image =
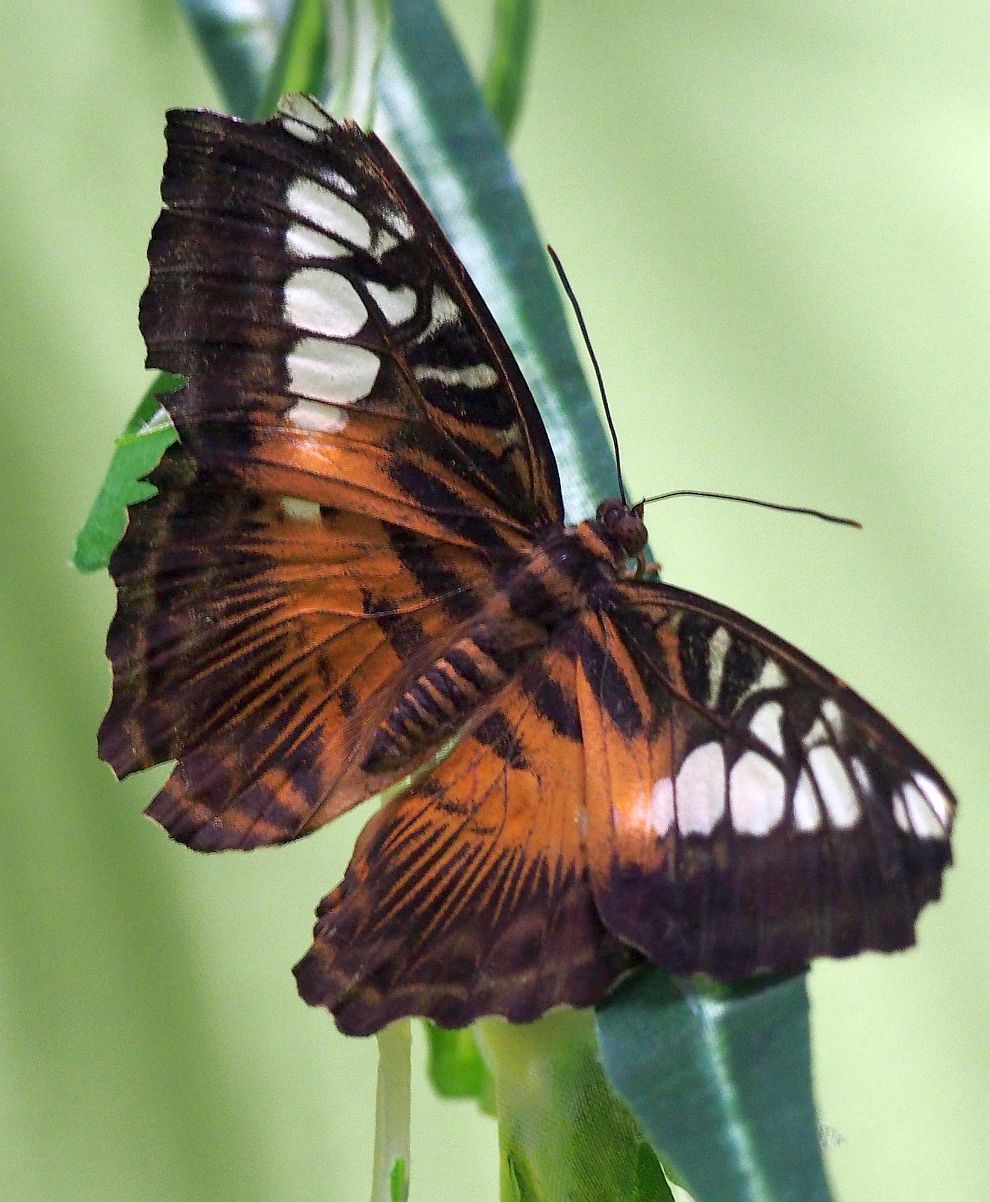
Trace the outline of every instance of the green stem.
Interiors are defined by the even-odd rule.
[[[409,1020],[401,1020],[386,1027],[378,1034],[379,1064],[376,1100],[376,1119],[371,1202],[404,1202],[408,1189],[410,1154],[410,1089],[411,1025]]]

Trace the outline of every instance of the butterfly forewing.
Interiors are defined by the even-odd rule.
[[[299,102],[261,126],[210,113],[179,111],[169,113],[163,209],[150,245],[151,279],[140,310],[151,365],[186,374],[190,385],[164,400],[184,440],[202,462],[256,487],[366,512],[430,536],[474,546],[488,557],[525,547],[531,522],[558,522],[563,517],[555,462],[533,400],[497,327],[429,213],[382,143]]]
[[[768,631],[710,601],[664,585],[620,583],[600,622],[598,636],[620,679],[638,699],[637,714],[624,733],[603,699],[607,682],[590,671],[582,674],[582,724],[589,765],[589,829],[597,903],[609,928],[673,972],[704,971],[727,979],[799,967],[817,955],[844,955],[868,949],[893,950],[913,943],[915,918],[923,904],[939,895],[954,807],[952,795],[935,769],[876,711],[837,679]]]

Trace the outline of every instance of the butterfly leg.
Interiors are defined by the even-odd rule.
[[[659,577],[662,570],[662,564],[656,561],[647,560],[644,553],[640,553],[636,558],[636,566],[630,577],[635,580],[641,580],[654,576]]]

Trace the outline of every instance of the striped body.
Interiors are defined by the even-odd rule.
[[[596,592],[604,592],[615,583],[621,552],[598,521],[588,521],[575,527],[551,529],[546,539],[508,577],[503,588],[494,594],[473,623],[407,688],[378,731],[363,765],[370,771],[415,766],[423,751],[434,747],[455,732],[483,702],[499,693],[514,677],[520,667],[546,647],[555,628],[588,606]]]

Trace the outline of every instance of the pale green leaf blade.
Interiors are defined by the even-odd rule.
[[[616,494],[614,457],[569,334],[567,318],[546,250],[494,122],[443,18],[433,0],[406,0],[394,10],[392,31],[380,72],[379,130],[398,153],[492,309],[536,397],[558,460],[566,511],[574,518],[587,517],[603,497]]]
[[[329,78],[332,82],[329,107],[337,117],[351,117],[366,129],[373,125],[376,108],[376,86],[379,67],[390,27],[391,7],[389,0],[332,0],[329,4],[330,46]]]
[[[283,32],[292,8],[292,0],[179,0],[199,41],[204,55],[216,76],[221,92],[230,111],[240,116],[251,117],[261,112],[266,98],[270,93],[269,80],[278,55]]]
[[[256,114],[260,118],[265,118],[274,113],[281,95],[298,92],[320,95],[323,91],[327,60],[327,47],[324,0],[295,0],[285,25],[274,64]]]

